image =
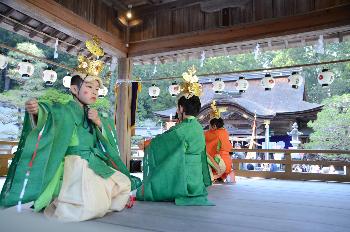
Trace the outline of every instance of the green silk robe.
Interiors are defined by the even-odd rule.
[[[202,127],[194,117],[190,117],[161,135],[156,136],[145,150],[143,166],[143,185],[137,189],[137,199],[147,201],[175,201],[175,205],[214,205],[206,199],[208,194],[206,189],[211,183],[206,154],[205,141],[204,135]]]
[[[23,128],[18,148],[13,159],[4,185],[0,197],[0,206],[4,207],[8,207],[16,205],[20,199],[20,197],[27,171],[31,170],[21,203],[35,201],[45,192],[50,188],[55,189],[57,195],[57,186],[51,186],[58,184],[52,182],[59,180],[60,170],[63,170],[62,166],[65,156],[71,154],[79,155],[88,161],[90,168],[98,175],[104,178],[108,178],[117,170],[128,176],[131,181],[131,188],[135,189],[141,184],[138,178],[131,176],[128,170],[122,161],[119,153],[116,134],[113,121],[100,115],[102,126],[102,132],[93,125],[93,134],[87,132],[83,127],[84,112],[80,105],[75,101],[71,101],[65,104],[55,103],[51,104],[39,103],[39,110],[37,126],[32,128],[29,117],[26,113]],[[32,159],[35,150],[36,154],[34,159]],[[42,136],[38,135],[42,129]],[[32,167],[29,166],[32,160]]]

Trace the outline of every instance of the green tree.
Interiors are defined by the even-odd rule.
[[[43,81],[41,77],[43,69],[47,67],[46,63],[39,62],[34,60],[33,63],[35,70],[33,75],[27,80],[23,80],[20,75],[16,70],[17,63],[24,59],[29,59],[24,54],[17,52],[11,51],[7,54],[11,58],[7,70],[7,77],[9,77],[14,84],[12,84],[11,88],[8,92],[0,93],[0,96],[2,100],[10,103],[18,107],[23,106],[23,103],[26,99],[38,97],[44,93],[45,89],[43,86]],[[28,42],[25,42],[17,44],[16,48],[22,51],[27,52],[36,56],[45,58],[43,50],[39,49],[36,45]]]
[[[350,94],[344,94],[344,95],[328,98],[323,101],[324,106],[321,112],[319,112],[315,121],[307,123],[309,124],[307,125],[315,131],[310,135],[310,142],[306,146],[307,148],[318,149],[330,149],[349,150],[350,148]]]

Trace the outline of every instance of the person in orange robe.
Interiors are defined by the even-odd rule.
[[[205,132],[206,145],[207,153],[214,159],[218,153],[224,162],[226,167],[225,171],[220,178],[223,180],[225,180],[232,170],[232,161],[229,152],[231,152],[233,148],[231,143],[229,139],[229,135],[227,131],[224,127],[224,123],[222,118],[214,118],[210,120],[210,128],[209,130]]]

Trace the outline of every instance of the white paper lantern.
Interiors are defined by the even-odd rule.
[[[173,97],[177,96],[180,92],[180,86],[175,82],[173,82],[172,85],[170,85],[168,89],[171,96]]]
[[[0,55],[0,69],[5,69],[8,63],[8,61],[7,57],[1,54]]]
[[[214,92],[219,94],[222,93],[225,87],[225,83],[219,78],[216,78],[214,82],[213,83],[213,88]]]
[[[27,79],[31,76],[33,75],[34,71],[34,65],[32,64],[27,60],[23,60],[22,62],[18,63],[17,67],[17,71],[19,72],[23,79]]]
[[[236,82],[235,85],[236,88],[240,93],[244,92],[248,89],[249,85],[249,83],[245,78],[241,76]]]
[[[107,87],[103,86],[101,86],[103,87],[98,90],[98,97],[101,98],[105,97],[107,95],[108,91]]]
[[[50,69],[44,70],[42,74],[42,79],[44,80],[45,84],[45,86],[53,86],[54,83],[57,79],[57,74],[54,70],[53,71],[51,67]]]
[[[266,76],[261,80],[261,85],[264,87],[265,91],[268,91],[272,89],[275,85],[275,81],[273,77],[272,78],[271,74],[268,73],[264,75]]]
[[[298,89],[303,83],[303,77],[297,72],[292,72],[292,74],[288,77],[288,81],[292,88]]]
[[[71,82],[72,76],[71,78],[70,74],[67,74],[63,79],[63,86],[68,89],[70,89]]]
[[[149,94],[152,98],[152,99],[156,100],[160,93],[160,88],[158,87],[154,84],[152,84],[152,85],[149,89]]]
[[[318,76],[318,80],[319,84],[323,87],[326,87],[330,85],[334,80],[334,73],[330,71],[327,69],[323,69],[321,73]]]

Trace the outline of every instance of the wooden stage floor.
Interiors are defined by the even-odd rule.
[[[209,197],[217,206],[195,207],[184,207],[176,206],[172,203],[137,202],[132,209],[126,209],[121,212],[111,213],[102,218],[80,223],[59,223],[47,219],[41,214],[32,213],[28,207],[20,214],[16,213],[14,208],[0,210],[0,231],[44,231],[55,232],[80,231],[84,232],[95,231],[158,231],[201,232],[208,231],[212,232],[235,231],[241,232],[250,231],[319,231],[350,231],[350,184],[303,181],[293,181],[239,178],[235,185],[214,185],[209,188]]]

